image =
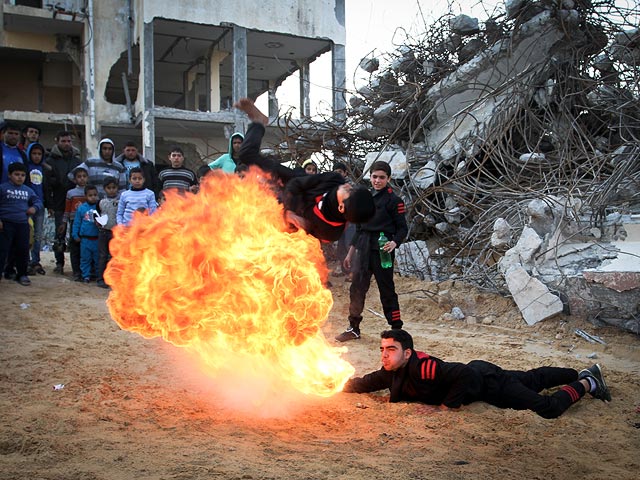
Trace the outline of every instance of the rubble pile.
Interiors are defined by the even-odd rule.
[[[484,22],[464,15],[444,15],[418,40],[410,39],[387,56],[363,58],[359,67],[369,74],[369,81],[352,96],[344,120],[305,138],[306,145],[320,144],[348,163],[357,179],[374,159],[391,158],[394,183],[409,205],[410,240],[427,242],[428,250],[418,261],[428,258],[429,268],[420,270],[435,280],[457,276],[486,289],[512,294],[529,324],[564,310],[584,310],[599,318],[619,319],[618,325],[640,334],[640,265],[626,283],[627,296],[619,306],[608,292],[603,296],[594,295],[594,285],[607,283],[584,274],[585,269],[605,269],[612,259],[627,255],[627,264],[640,261],[633,242],[640,241],[640,235],[630,237],[627,230],[640,222],[640,32],[637,21],[640,7],[632,1],[628,9],[616,8],[616,0],[509,0],[502,10]],[[412,258],[423,248],[407,245]],[[574,244],[583,245],[579,253],[568,254]]]

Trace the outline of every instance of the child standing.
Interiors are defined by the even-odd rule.
[[[388,163],[381,161],[375,161],[370,168],[371,183],[374,190],[375,216],[366,223],[356,226],[356,231],[344,263],[346,269],[353,272],[352,283],[350,287],[349,328],[335,338],[338,342],[360,339],[360,326],[366,295],[369,290],[372,274],[376,280],[385,317],[392,329],[401,329],[403,325],[393,277],[393,269],[394,251],[409,233],[405,217],[405,206],[403,202],[388,185],[391,175],[391,169]],[[391,262],[386,268],[381,261],[381,249],[389,254]],[[378,244],[382,233],[388,240],[382,245]],[[352,261],[357,250],[358,258],[352,270]]]
[[[33,215],[44,208],[42,202],[34,191],[24,184],[27,174],[27,168],[24,164],[16,162],[8,165],[8,182],[0,184],[0,271],[2,271],[9,254],[12,254],[17,272],[16,280],[23,286],[28,286],[32,283],[27,275],[27,269],[29,258],[29,231],[28,216]]]
[[[92,185],[85,186],[85,193],[86,201],[77,208],[72,226],[72,238],[74,242],[80,246],[80,265],[83,283],[89,283],[91,278],[92,269],[97,269],[98,261],[98,228],[95,222],[97,212],[98,196],[98,188]]]
[[[25,185],[29,186],[38,196],[43,203],[45,202],[45,179],[49,176],[51,169],[49,165],[43,162],[45,150],[41,144],[37,143],[30,143],[27,149],[28,164],[27,162],[28,173]],[[43,236],[43,229],[46,210],[42,207],[36,214],[31,217],[34,225],[34,239],[31,251],[31,258],[29,268],[30,274],[38,273],[43,275],[46,273],[40,262],[40,253]]]
[[[117,214],[117,224],[129,225],[133,217],[134,212],[140,209],[146,210],[151,215],[158,207],[153,191],[148,189],[144,188],[145,178],[141,168],[139,167],[133,167],[129,172],[129,181],[131,185],[130,190],[122,192],[118,205]]]
[[[85,190],[88,180],[88,171],[82,167],[76,167],[73,171],[75,187],[67,191],[66,195],[65,208],[62,224],[58,233],[64,237],[67,230],[67,223],[69,223],[69,231],[73,232],[73,225],[76,211],[81,204],[86,201]],[[69,245],[69,251],[72,268],[73,278],[74,281],[82,281],[82,274],[80,264],[80,245],[70,238]]]
[[[116,224],[117,211],[119,200],[118,192],[119,188],[118,179],[111,177],[107,177],[104,182],[103,188],[106,196],[98,203],[98,212],[104,217],[106,214],[106,223],[98,225],[98,257],[97,280],[97,285],[102,288],[110,288],[104,281],[103,275],[107,264],[111,257],[109,251],[109,244],[113,236],[112,229]]]
[[[184,154],[181,147],[173,146],[170,151],[168,157],[171,167],[160,171],[158,175],[161,185],[161,191],[172,188],[177,189],[182,192],[189,191],[196,194],[198,183],[196,175],[193,171],[184,166]]]

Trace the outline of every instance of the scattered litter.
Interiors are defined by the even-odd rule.
[[[377,312],[370,308],[367,308],[368,311],[373,314],[381,318],[385,318],[384,315],[381,314]]]
[[[597,359],[598,357],[597,353],[594,352],[592,353],[588,355],[587,354],[587,358],[592,359]]]
[[[359,402],[355,404],[356,408],[359,408],[364,409],[368,408],[368,406]]]
[[[588,333],[583,330],[579,329],[575,329],[575,334],[590,342],[591,343],[599,343],[605,345],[606,345],[606,342],[599,337]]]
[[[24,310],[25,309],[26,309],[30,307],[30,304],[28,303],[21,303],[20,306],[20,308]]]
[[[57,384],[53,385],[53,390],[61,390],[66,386],[63,384]]]

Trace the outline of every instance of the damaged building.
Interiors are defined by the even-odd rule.
[[[195,0],[188,2],[133,0],[68,0],[47,2],[40,0],[3,0],[0,4],[0,57],[5,72],[11,70],[12,75],[3,75],[0,86],[0,116],[5,120],[35,124],[42,129],[41,141],[49,148],[57,131],[63,128],[73,132],[87,155],[95,155],[100,137],[111,137],[118,149],[128,140],[136,141],[148,159],[166,162],[167,146],[180,144],[187,154],[188,166],[198,167],[227,150],[229,133],[244,128],[243,119],[231,106],[239,97],[268,95],[269,114],[274,119],[278,117],[277,88],[294,72],[300,77],[300,115],[309,115],[310,64],[322,54],[331,55],[332,80],[337,92],[342,92],[345,83],[344,58],[345,30],[343,0],[272,0],[257,4],[242,0],[231,2]],[[344,94],[334,95],[335,110],[344,111]],[[276,125],[266,135],[276,139],[281,134]]]
[[[360,67],[369,78],[349,100],[348,117],[335,125],[332,138],[336,154],[348,162],[355,177],[366,178],[368,165],[379,158],[392,165],[394,183],[409,207],[410,238],[398,254],[400,272],[434,280],[457,278],[513,297],[529,325],[563,312],[584,315],[640,334],[640,67],[639,7],[636,2],[628,2],[577,0],[547,1],[509,0],[485,22],[465,15],[447,14],[428,27],[422,38],[410,38],[388,55],[361,59]]]

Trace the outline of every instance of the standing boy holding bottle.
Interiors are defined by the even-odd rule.
[[[388,163],[383,161],[375,161],[370,168],[370,179],[374,190],[373,197],[376,209],[374,217],[366,223],[356,225],[356,231],[344,263],[345,269],[353,271],[353,279],[350,287],[349,328],[335,338],[338,342],[360,339],[360,326],[366,295],[369,290],[372,274],[376,280],[385,317],[392,329],[401,329],[403,325],[393,277],[393,261],[396,249],[409,233],[405,217],[405,205],[401,198],[396,195],[388,185],[391,175],[391,169]]]

